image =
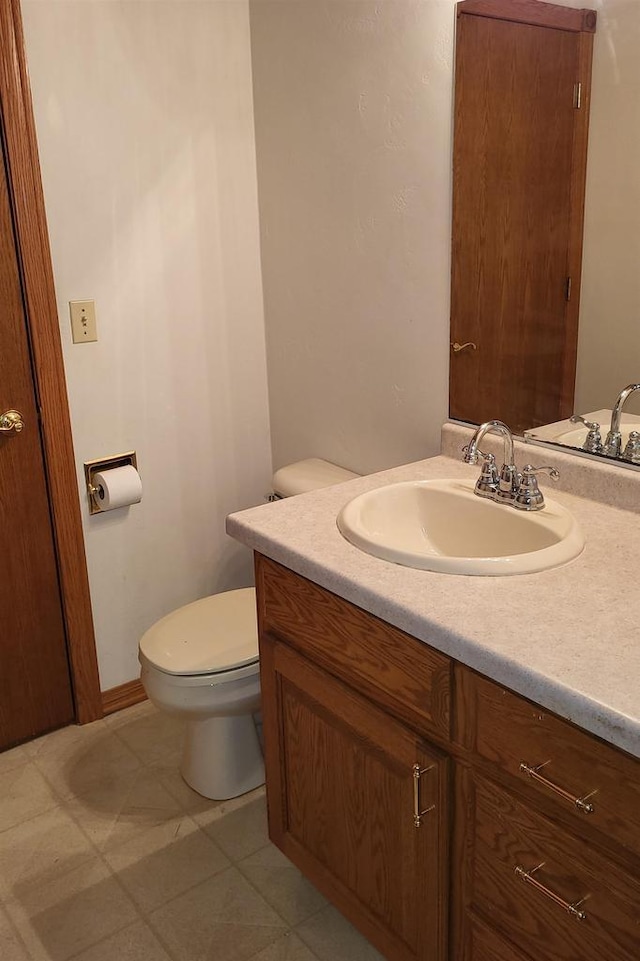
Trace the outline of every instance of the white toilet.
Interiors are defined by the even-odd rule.
[[[185,744],[180,770],[185,781],[200,794],[210,799],[226,799],[246,793],[264,782],[264,764],[253,716],[260,708],[260,687],[255,588],[244,588],[206,597],[173,611],[149,628],[140,641],[139,656],[142,683],[149,698],[158,709],[182,717],[186,722]],[[274,491],[280,497],[286,497],[353,479],[358,475],[320,459],[309,459],[280,469],[273,477]]]

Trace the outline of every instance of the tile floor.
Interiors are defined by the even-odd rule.
[[[382,957],[332,908],[268,840],[263,788],[227,803],[207,801],[187,787],[178,774],[181,726],[146,703],[86,726],[66,728],[0,755],[0,958],[4,961],[260,961],[382,961]]]

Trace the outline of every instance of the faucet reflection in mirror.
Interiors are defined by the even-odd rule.
[[[622,390],[617,399],[613,410],[609,432],[607,436],[603,451],[606,456],[611,457],[618,458],[621,452],[622,436],[620,429],[623,408],[629,396],[636,391],[640,389],[640,384],[631,384]],[[625,460],[628,451],[625,447]]]
[[[623,423],[623,411],[628,398],[636,391],[640,390],[640,384],[635,383],[627,386],[620,392],[610,413],[610,424],[605,442],[602,441],[600,421],[610,412],[606,410],[586,415],[575,414],[569,419],[569,424],[583,424],[587,429],[587,433],[579,445],[584,452],[601,454],[609,458],[635,464],[640,464],[640,430],[629,429],[624,450],[622,446],[624,441],[622,429]],[[569,436],[560,422],[555,438],[552,433],[543,438],[540,431],[530,432],[530,436],[540,439],[554,440],[559,443],[569,442]],[[629,416],[625,426],[630,427],[629,422],[639,421],[638,417]],[[549,429],[557,425],[548,425]]]
[[[544,507],[544,497],[538,486],[536,474],[546,470],[554,481],[559,478],[559,473],[555,468],[547,466],[535,467],[531,464],[526,464],[521,474],[515,464],[514,442],[512,433],[508,426],[499,420],[490,420],[479,426],[474,433],[469,443],[463,449],[465,463],[476,465],[480,456],[483,460],[482,470],[475,486],[475,492],[478,496],[511,505],[518,509],[527,511],[540,510]],[[493,453],[485,454],[478,447],[485,435],[492,432],[502,436],[504,441],[504,450],[503,465],[498,473]]]

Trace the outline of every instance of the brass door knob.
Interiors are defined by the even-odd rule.
[[[472,342],[467,342],[463,344],[456,342],[449,345],[452,347],[454,353],[458,353],[466,349],[466,348],[470,348],[474,350],[478,349],[476,344]]]
[[[24,426],[24,423],[22,414],[16,410],[12,409],[0,414],[0,432],[8,432],[13,431],[17,433],[21,432]]]

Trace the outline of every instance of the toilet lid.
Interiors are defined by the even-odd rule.
[[[140,642],[140,651],[149,663],[165,673],[184,675],[216,673],[241,667],[258,660],[258,645],[255,588],[245,588],[209,596],[175,610],[157,622],[145,633]]]

